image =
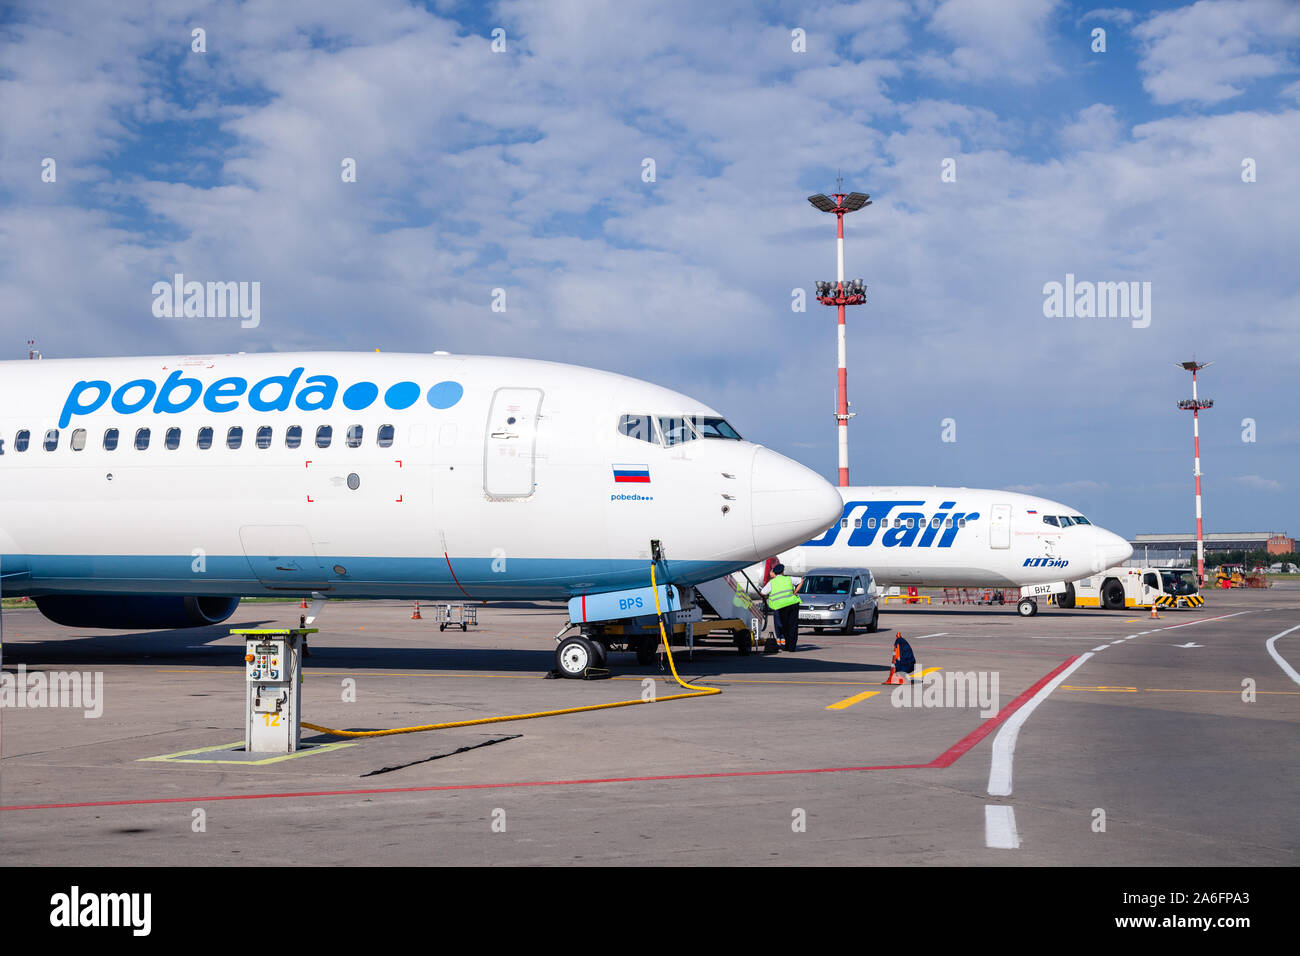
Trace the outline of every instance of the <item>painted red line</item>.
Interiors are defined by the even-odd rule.
[[[1072,657],[1063,662],[1016,698],[997,714],[933,760],[924,764],[878,765],[777,770],[767,770],[535,781],[387,788],[345,789],[339,790],[221,795],[197,797],[148,798],[140,799],[0,806],[0,812],[166,804],[275,799],[299,799],[317,797],[379,795],[387,794],[462,791],[672,781],[895,770],[944,768],[951,765],[1030,699],[1047,683],[1078,658]]]
[[[1078,659],[1077,655],[1063,662],[1013,700],[997,714],[986,721],[939,756],[927,766],[938,768],[948,767],[968,751],[1027,702],[1043,687],[1062,671]]]
[[[444,550],[444,556],[448,565],[449,570],[457,586],[465,597],[471,598],[460,583],[452,567],[448,553]]]

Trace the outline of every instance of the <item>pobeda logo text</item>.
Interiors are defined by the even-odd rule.
[[[845,505],[841,520],[820,537],[807,542],[805,546],[832,546],[843,528],[852,527],[847,543],[851,547],[868,546],[874,543],[878,533],[883,532],[880,543],[885,547],[951,547],[964,522],[969,523],[979,519],[979,513],[954,512],[955,502],[945,501],[938,506],[940,510],[929,516],[919,511],[901,511],[889,518],[896,507],[925,507],[926,501],[849,501]],[[850,523],[851,515],[859,508],[863,508]]]
[[[131,927],[135,936],[148,936],[151,931],[151,893],[82,893],[77,885],[73,885],[68,893],[56,893],[51,898],[50,924],[54,927]]]
[[[186,411],[202,400],[203,408],[214,413],[232,412],[240,408],[242,397],[246,397],[250,408],[260,412],[288,411],[291,404],[303,411],[329,410],[339,397],[340,382],[332,375],[314,375],[303,379],[304,368],[298,367],[286,375],[267,377],[250,386],[247,379],[234,375],[206,383],[197,378],[186,377],[182,369],[175,370],[160,384],[150,379],[131,380],[115,388],[105,380],[83,380],[73,386],[66,399],[59,421],[59,428],[66,428],[74,416],[91,414],[108,403],[115,412],[126,416],[151,408],[153,414],[178,414]],[[383,402],[390,410],[407,410],[420,399],[423,389],[418,383],[405,381],[390,385],[383,394]],[[356,382],[342,391],[342,405],[353,412],[366,409],[376,402],[380,396],[379,386],[371,382]],[[435,409],[447,409],[458,403],[463,395],[463,385],[453,381],[442,381],[430,387],[425,395],[428,404]]]

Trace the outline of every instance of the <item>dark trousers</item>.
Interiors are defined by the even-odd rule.
[[[777,637],[784,640],[787,651],[794,650],[798,639],[798,618],[799,604],[783,607],[775,611],[774,626]]]

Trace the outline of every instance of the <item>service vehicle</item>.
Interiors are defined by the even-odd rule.
[[[817,634],[828,628],[834,628],[845,634],[854,633],[859,625],[865,623],[867,632],[874,633],[878,628],[879,611],[875,596],[875,583],[868,568],[813,568],[804,575],[796,591],[800,599],[798,621],[800,626],[812,626]]]
[[[1111,610],[1157,606],[1201,607],[1205,602],[1196,581],[1195,570],[1188,568],[1147,568],[1113,567],[1092,576],[1069,583],[1063,593],[1054,595],[1054,602],[1061,608],[1086,607],[1099,607]]]

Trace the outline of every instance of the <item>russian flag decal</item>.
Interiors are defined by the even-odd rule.
[[[629,482],[634,483],[650,483],[649,466],[644,464],[616,464],[612,465],[615,483]]]

